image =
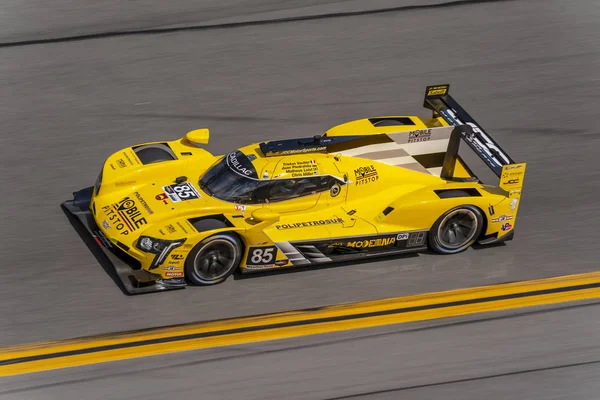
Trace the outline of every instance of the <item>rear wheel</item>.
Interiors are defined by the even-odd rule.
[[[235,235],[226,233],[215,235],[207,238],[195,246],[189,254],[186,260],[185,267],[185,275],[189,282],[198,285],[212,285],[220,283],[226,280],[234,271],[238,267],[242,254],[242,246],[239,240]]]
[[[429,233],[429,243],[432,250],[442,254],[452,254],[461,252],[465,250],[475,242],[480,235],[483,228],[483,217],[481,212],[477,207],[464,205],[457,207],[447,212],[439,218],[433,226]]]

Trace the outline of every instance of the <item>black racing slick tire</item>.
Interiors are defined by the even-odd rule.
[[[453,254],[461,252],[465,250],[473,244],[480,236],[484,225],[484,219],[481,210],[475,206],[467,205],[463,205],[454,208],[448,211],[437,220],[429,232],[429,247],[434,251],[441,254]]]
[[[185,264],[185,275],[188,282],[192,284],[205,286],[218,284],[226,280],[236,269],[239,265],[243,252],[242,244],[236,235],[227,233],[221,233],[206,238],[195,246],[188,255]]]

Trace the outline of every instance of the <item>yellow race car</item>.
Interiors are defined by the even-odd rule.
[[[73,199],[63,203],[64,209],[85,227],[107,255],[128,294],[184,288],[187,284],[210,285],[222,282],[238,269],[243,273],[431,250],[445,255],[460,252],[477,242],[483,245],[512,240],[526,165],[514,162],[449,94],[449,84],[426,87],[424,106],[432,111],[431,119],[408,116],[380,116],[352,121],[335,126],[320,136],[249,144],[225,155],[214,156],[202,148],[209,140],[209,129],[196,130],[177,140],[139,144],[116,152],[106,160],[94,186],[75,192]],[[492,185],[482,183],[459,153],[459,145],[462,141],[486,164],[500,181]]]

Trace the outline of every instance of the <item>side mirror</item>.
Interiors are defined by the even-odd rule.
[[[253,211],[251,215],[253,219],[260,221],[270,221],[275,222],[279,221],[280,217],[280,214],[270,209],[266,208],[260,208]]]
[[[186,139],[195,145],[208,144],[209,140],[209,129],[205,128],[201,128],[203,129],[199,129],[193,130],[187,133],[185,137]]]

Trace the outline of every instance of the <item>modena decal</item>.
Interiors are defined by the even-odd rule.
[[[383,238],[380,238],[368,240],[364,240],[352,241],[346,243],[345,245],[346,247],[359,248],[383,247],[390,245],[394,245],[396,242],[396,237],[387,237]]]
[[[308,227],[323,225],[337,224],[344,223],[344,220],[340,218],[335,218],[331,219],[328,219],[302,222],[276,225],[277,230],[284,229],[288,229]]]
[[[365,166],[354,170],[356,181],[356,185],[362,185],[368,183],[377,181],[379,178],[378,173],[374,165],[368,165],[370,166]]]
[[[408,143],[420,142],[429,141],[431,136],[431,129],[426,129],[422,130],[417,130],[411,131],[409,132],[409,136]]]

